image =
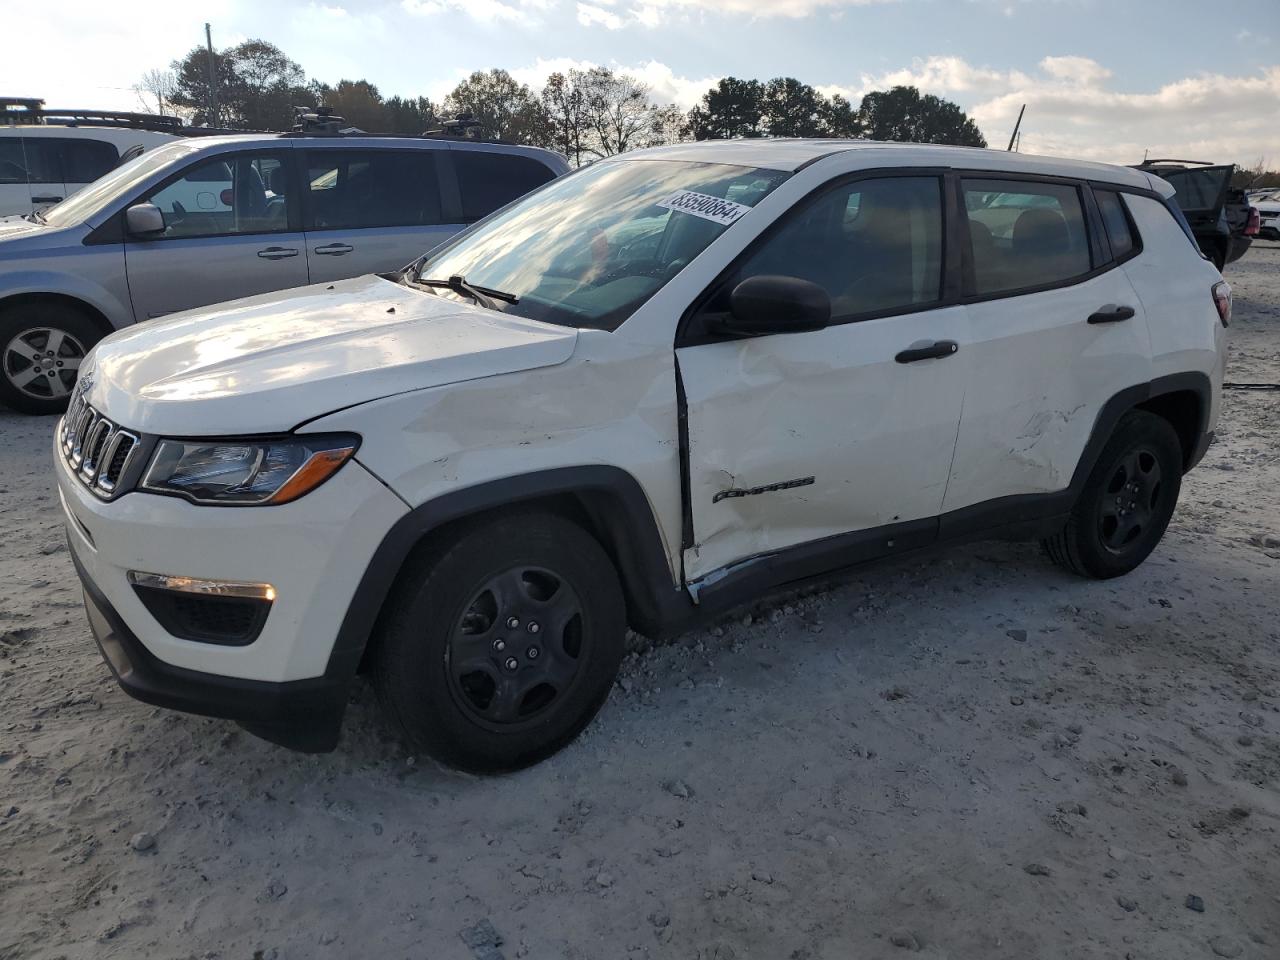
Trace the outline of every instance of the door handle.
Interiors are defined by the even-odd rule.
[[[61,202],[64,198],[60,196],[34,196],[30,199],[34,203],[54,203]]]
[[[276,246],[272,246],[258,251],[257,256],[264,259],[275,260],[296,257],[299,252],[296,248],[288,248]]]
[[[958,350],[958,344],[952,340],[941,340],[919,346],[915,346],[904,350],[896,354],[895,358],[896,362],[905,364],[924,360],[949,357]]]
[[[314,248],[314,252],[318,255],[341,256],[354,251],[354,247],[350,245],[341,243],[334,243]]]
[[[1106,304],[1086,319],[1089,324],[1096,324],[1120,322],[1132,318],[1135,314],[1134,308],[1127,306],[1117,306],[1113,304]]]

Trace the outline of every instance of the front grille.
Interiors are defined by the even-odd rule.
[[[72,402],[60,425],[59,436],[61,453],[76,477],[95,494],[108,500],[118,491],[121,480],[139,446],[139,436],[123,429],[90,406],[82,396],[77,396]]]

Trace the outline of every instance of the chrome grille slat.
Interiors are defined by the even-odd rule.
[[[141,444],[139,436],[123,429],[94,409],[80,396],[73,400],[63,420],[61,428],[61,448],[63,457],[78,480],[99,497],[109,499],[119,491],[120,484]]]

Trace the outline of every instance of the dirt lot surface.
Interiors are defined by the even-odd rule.
[[[614,695],[585,737],[557,757],[520,775],[477,780],[411,758],[385,732],[366,687],[358,690],[338,752],[313,758],[261,743],[232,724],[170,713],[129,700],[111,680],[86,627],[50,475],[50,419],[0,418],[0,957],[323,958],[646,958],[812,960],[919,956],[937,958],[1280,958],[1280,391],[1228,391],[1217,443],[1187,483],[1166,541],[1136,574],[1104,584],[1072,578],[1046,563],[1035,545],[980,544],[873,568],[831,590],[765,604],[713,628],[631,656]],[[1280,383],[1280,245],[1260,244],[1227,272],[1237,292],[1230,381]]]

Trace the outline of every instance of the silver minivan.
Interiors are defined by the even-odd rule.
[[[299,134],[252,134],[181,140],[155,149],[122,166],[48,210],[0,222],[0,402],[30,413],[53,413],[65,408],[81,359],[100,338],[127,325],[222,301],[400,268],[470,224],[568,170],[564,157],[538,148],[466,140]]]

